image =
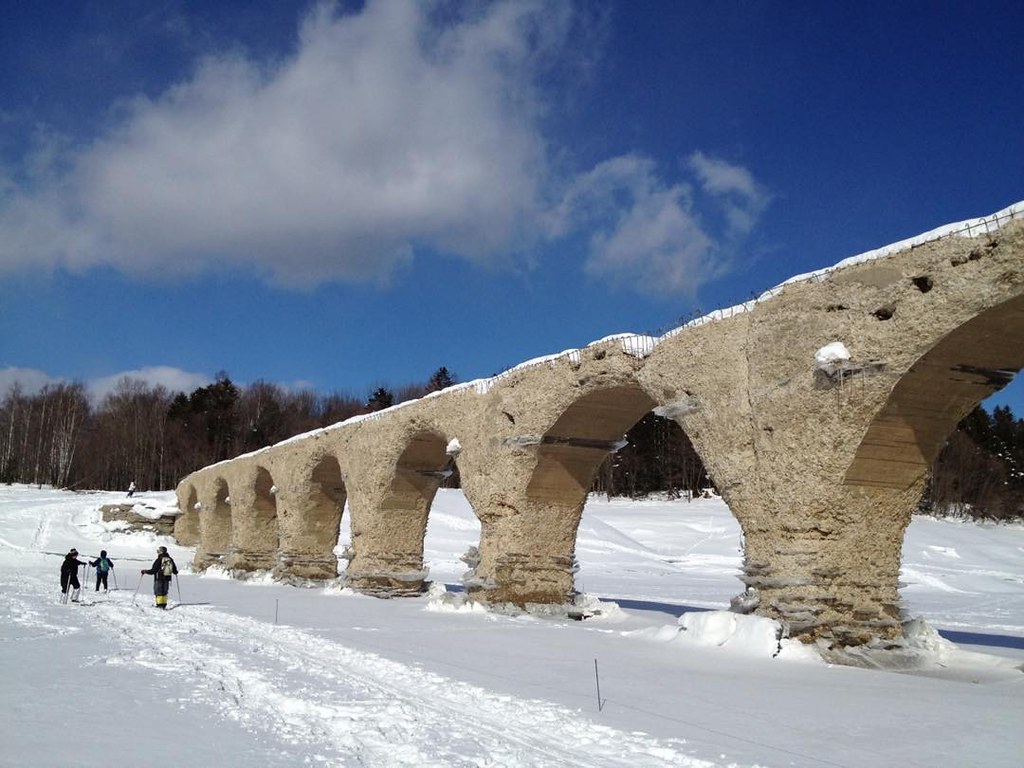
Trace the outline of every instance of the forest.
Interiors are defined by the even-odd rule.
[[[83,383],[58,383],[28,395],[16,384],[4,394],[0,409],[0,482],[50,485],[72,489],[125,489],[133,480],[141,491],[173,489],[182,477],[206,465],[273,444],[286,438],[417,398],[457,383],[456,377],[442,366],[423,382],[396,389],[377,385],[366,398],[344,393],[319,394],[309,389],[292,390],[264,381],[238,386],[222,371],[212,383],[186,394],[125,377],[100,402],[92,402]],[[1016,419],[1009,407],[997,407],[990,413],[979,406],[959,424],[936,459],[919,510],[933,514],[999,520],[1024,519],[1024,419]],[[656,493],[683,496],[714,489],[692,444],[678,424],[651,412],[627,432],[625,446],[609,456],[596,473],[593,490],[607,495],[637,498]],[[457,471],[446,484],[458,484]]]

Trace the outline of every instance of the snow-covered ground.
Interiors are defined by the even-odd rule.
[[[740,588],[739,530],[721,501],[631,502],[593,498],[585,510],[578,543],[578,587],[601,601],[601,615],[582,621],[490,612],[464,604],[455,586],[466,567],[458,558],[477,540],[479,528],[460,492],[440,491],[431,514],[425,551],[436,587],[420,599],[378,600],[332,586],[305,589],[187,572],[192,552],[164,539],[99,522],[99,505],[123,500],[123,494],[80,494],[18,486],[0,488],[0,765],[5,766],[362,766],[1020,766],[1024,752],[1024,527],[914,519],[904,544],[903,595],[907,616],[920,618],[903,653],[866,655],[863,662],[887,669],[829,666],[803,645],[776,641],[772,622],[722,612]],[[115,560],[116,590],[97,594],[89,585],[86,605],[59,604],[60,557],[73,545],[87,558],[105,548]],[[184,570],[165,613],[152,608],[151,577],[139,576],[164,543]],[[136,500],[159,509],[174,505],[169,494],[144,494]],[[341,545],[350,538],[346,520]]]

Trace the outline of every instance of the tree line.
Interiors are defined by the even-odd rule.
[[[173,489],[182,477],[203,467],[358,415],[378,411],[456,384],[458,378],[443,366],[425,381],[395,389],[377,385],[365,399],[346,393],[319,394],[309,389],[290,390],[261,379],[247,386],[236,385],[224,371],[217,374],[214,382],[187,394],[130,378],[121,379],[114,391],[93,404],[81,382],[49,385],[37,393],[27,394],[17,385],[10,387],[0,404],[0,483],[50,484],[57,487],[117,490],[134,481],[141,490]],[[921,508],[932,513],[1004,519],[1024,517],[1024,419],[1015,419],[1009,407],[996,407],[991,414],[979,406],[958,425],[934,463]],[[654,493],[692,496],[713,487],[699,456],[678,423],[650,412],[628,431],[621,448],[608,456],[596,473],[592,490],[609,495],[638,498]],[[444,485],[458,487],[457,469]]]
[[[97,403],[92,403],[83,383],[49,384],[37,393],[29,394],[16,384],[9,388],[0,405],[0,483],[50,484],[57,487],[111,490],[126,488],[133,480],[140,489],[161,490],[173,489],[182,477],[204,466],[270,445],[282,440],[454,385],[455,377],[442,366],[424,383],[409,385],[396,390],[380,385],[366,399],[345,393],[320,394],[308,389],[295,391],[261,380],[244,387],[235,384],[224,371],[217,374],[214,382],[187,394],[127,377]]]
[[[959,425],[935,460],[921,507],[922,511],[936,514],[1000,520],[1024,519],[1024,418],[1015,418],[1009,406],[996,406],[991,414],[979,407],[974,409]]]

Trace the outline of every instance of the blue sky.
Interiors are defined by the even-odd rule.
[[[747,2],[472,3],[379,1],[352,3],[58,1],[23,3],[5,0],[0,37],[0,381],[83,380],[100,390],[127,372],[188,391],[224,369],[236,382],[268,381],[365,396],[375,385],[421,382],[442,364],[463,380],[489,376],[514,364],[620,332],[662,332],[701,312],[742,302],[787,278],[951,222],[991,213],[1023,198],[1024,6],[1018,2],[785,3]],[[1024,395],[1008,392],[1002,397],[1024,414]]]

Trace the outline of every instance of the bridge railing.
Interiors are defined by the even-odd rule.
[[[845,259],[831,266],[792,277],[746,302],[705,314],[665,333],[657,341],[673,336],[685,329],[728,318],[750,311],[758,303],[772,298],[777,295],[788,285],[801,282],[822,282],[836,270],[880,258],[937,241],[957,237],[971,238],[994,234],[1011,221],[1024,218],[1024,200],[991,215],[943,226],[922,234],[860,254]]]
[[[799,282],[821,282],[835,271],[859,263],[876,259],[939,240],[956,237],[976,237],[997,232],[1010,221],[1024,218],[1024,200],[991,215],[943,226],[925,233],[845,259],[831,266],[792,277],[749,301],[704,314],[658,336],[630,333],[612,335],[593,342],[582,348],[571,349],[525,361],[493,376],[455,385],[444,390],[428,394],[424,398],[461,393],[484,394],[505,377],[525,369],[547,365],[552,366],[563,360],[578,364],[583,349],[614,341],[618,342],[623,352],[641,359],[650,355],[661,341],[690,328],[725,319],[750,311],[759,303],[777,295],[788,285]],[[375,420],[387,417],[391,412],[416,401],[408,401],[377,412],[353,417],[337,425],[364,420]]]
[[[545,365],[553,366],[563,360],[578,364],[584,349],[610,342],[618,342],[623,352],[639,359],[649,356],[661,341],[674,336],[686,329],[729,318],[750,311],[759,303],[777,296],[787,285],[802,282],[821,282],[836,270],[880,258],[929,243],[953,237],[975,237],[994,234],[1011,221],[1024,218],[1024,200],[991,215],[946,225],[913,237],[847,258],[831,266],[792,277],[748,301],[704,314],[658,336],[630,333],[612,335],[593,342],[582,348],[571,349],[525,361],[495,375],[459,384],[427,395],[419,399],[426,399],[442,395],[448,396],[461,393],[485,394],[498,382],[516,372]],[[354,416],[344,421],[290,438],[276,445],[283,444],[366,420],[372,421],[387,418],[393,412],[418,401],[411,400],[371,413]],[[263,448],[243,456],[251,456],[270,449]]]

